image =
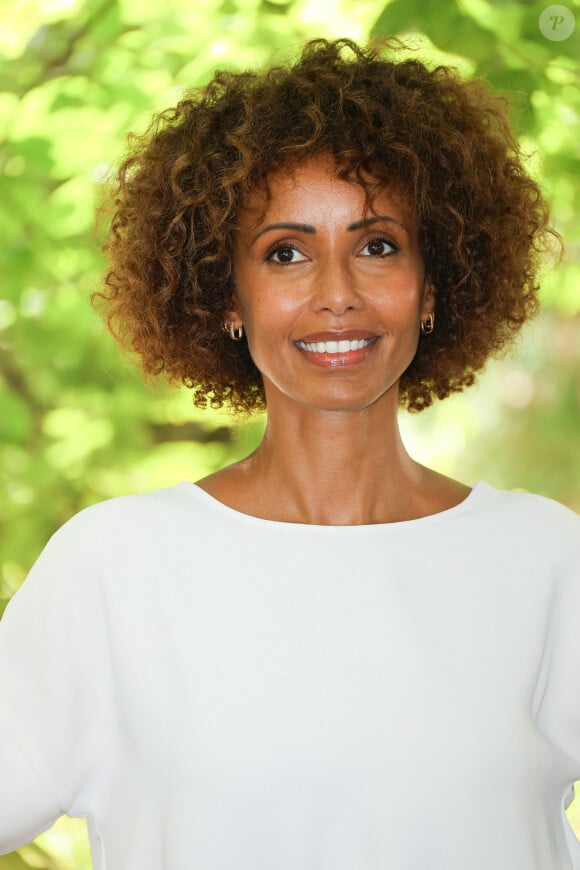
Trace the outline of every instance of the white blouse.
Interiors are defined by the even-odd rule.
[[[464,502],[442,513],[407,522],[344,527],[286,523],[253,518],[227,507],[191,483],[151,493],[112,499],[79,513],[52,538],[0,623],[0,853],[32,840],[61,814],[88,818],[94,870],[548,870],[580,870],[580,848],[563,814],[574,781],[580,778],[580,517],[552,500],[477,484]]]

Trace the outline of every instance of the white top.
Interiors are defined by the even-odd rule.
[[[343,527],[285,523],[254,518],[228,508],[193,484],[110,500],[79,513],[54,536],[7,610],[0,628],[0,853],[29,841],[63,813],[88,819],[95,870],[505,870],[579,870],[580,848],[564,816],[572,782],[580,777],[580,518],[559,504],[537,496],[499,491],[479,482],[462,504],[436,515],[406,522]]]

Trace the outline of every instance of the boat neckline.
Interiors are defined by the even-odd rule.
[[[182,482],[177,486],[194,495],[198,500],[224,516],[257,526],[268,527],[324,531],[324,533],[342,533],[351,534],[356,531],[383,530],[393,528],[397,529],[442,521],[464,512],[473,506],[480,498],[484,491],[490,489],[489,485],[482,481],[477,481],[472,485],[468,494],[464,499],[455,505],[442,511],[413,519],[381,523],[371,523],[347,525],[299,523],[279,520],[267,519],[242,512],[224,503],[195,483],[191,482]]]

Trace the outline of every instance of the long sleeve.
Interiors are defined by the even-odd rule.
[[[62,814],[82,815],[83,797],[89,787],[98,754],[96,736],[99,726],[98,684],[95,665],[103,656],[103,640],[96,637],[95,626],[98,610],[92,551],[83,522],[74,520],[52,538],[21,588],[9,604],[0,624],[0,853],[8,852],[29,841],[46,829]]]
[[[555,583],[548,633],[535,698],[537,723],[541,731],[550,742],[577,763],[580,778],[580,535],[577,544],[570,554],[567,568]]]

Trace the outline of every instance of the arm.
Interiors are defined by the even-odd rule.
[[[76,518],[51,539],[24,583],[9,604],[0,623],[0,854],[8,852],[30,841],[49,827],[61,814],[82,815],[83,795],[97,766],[100,711],[95,701],[99,669],[97,663],[102,663],[104,638],[98,639],[98,595],[95,582],[94,557],[100,535]]]

